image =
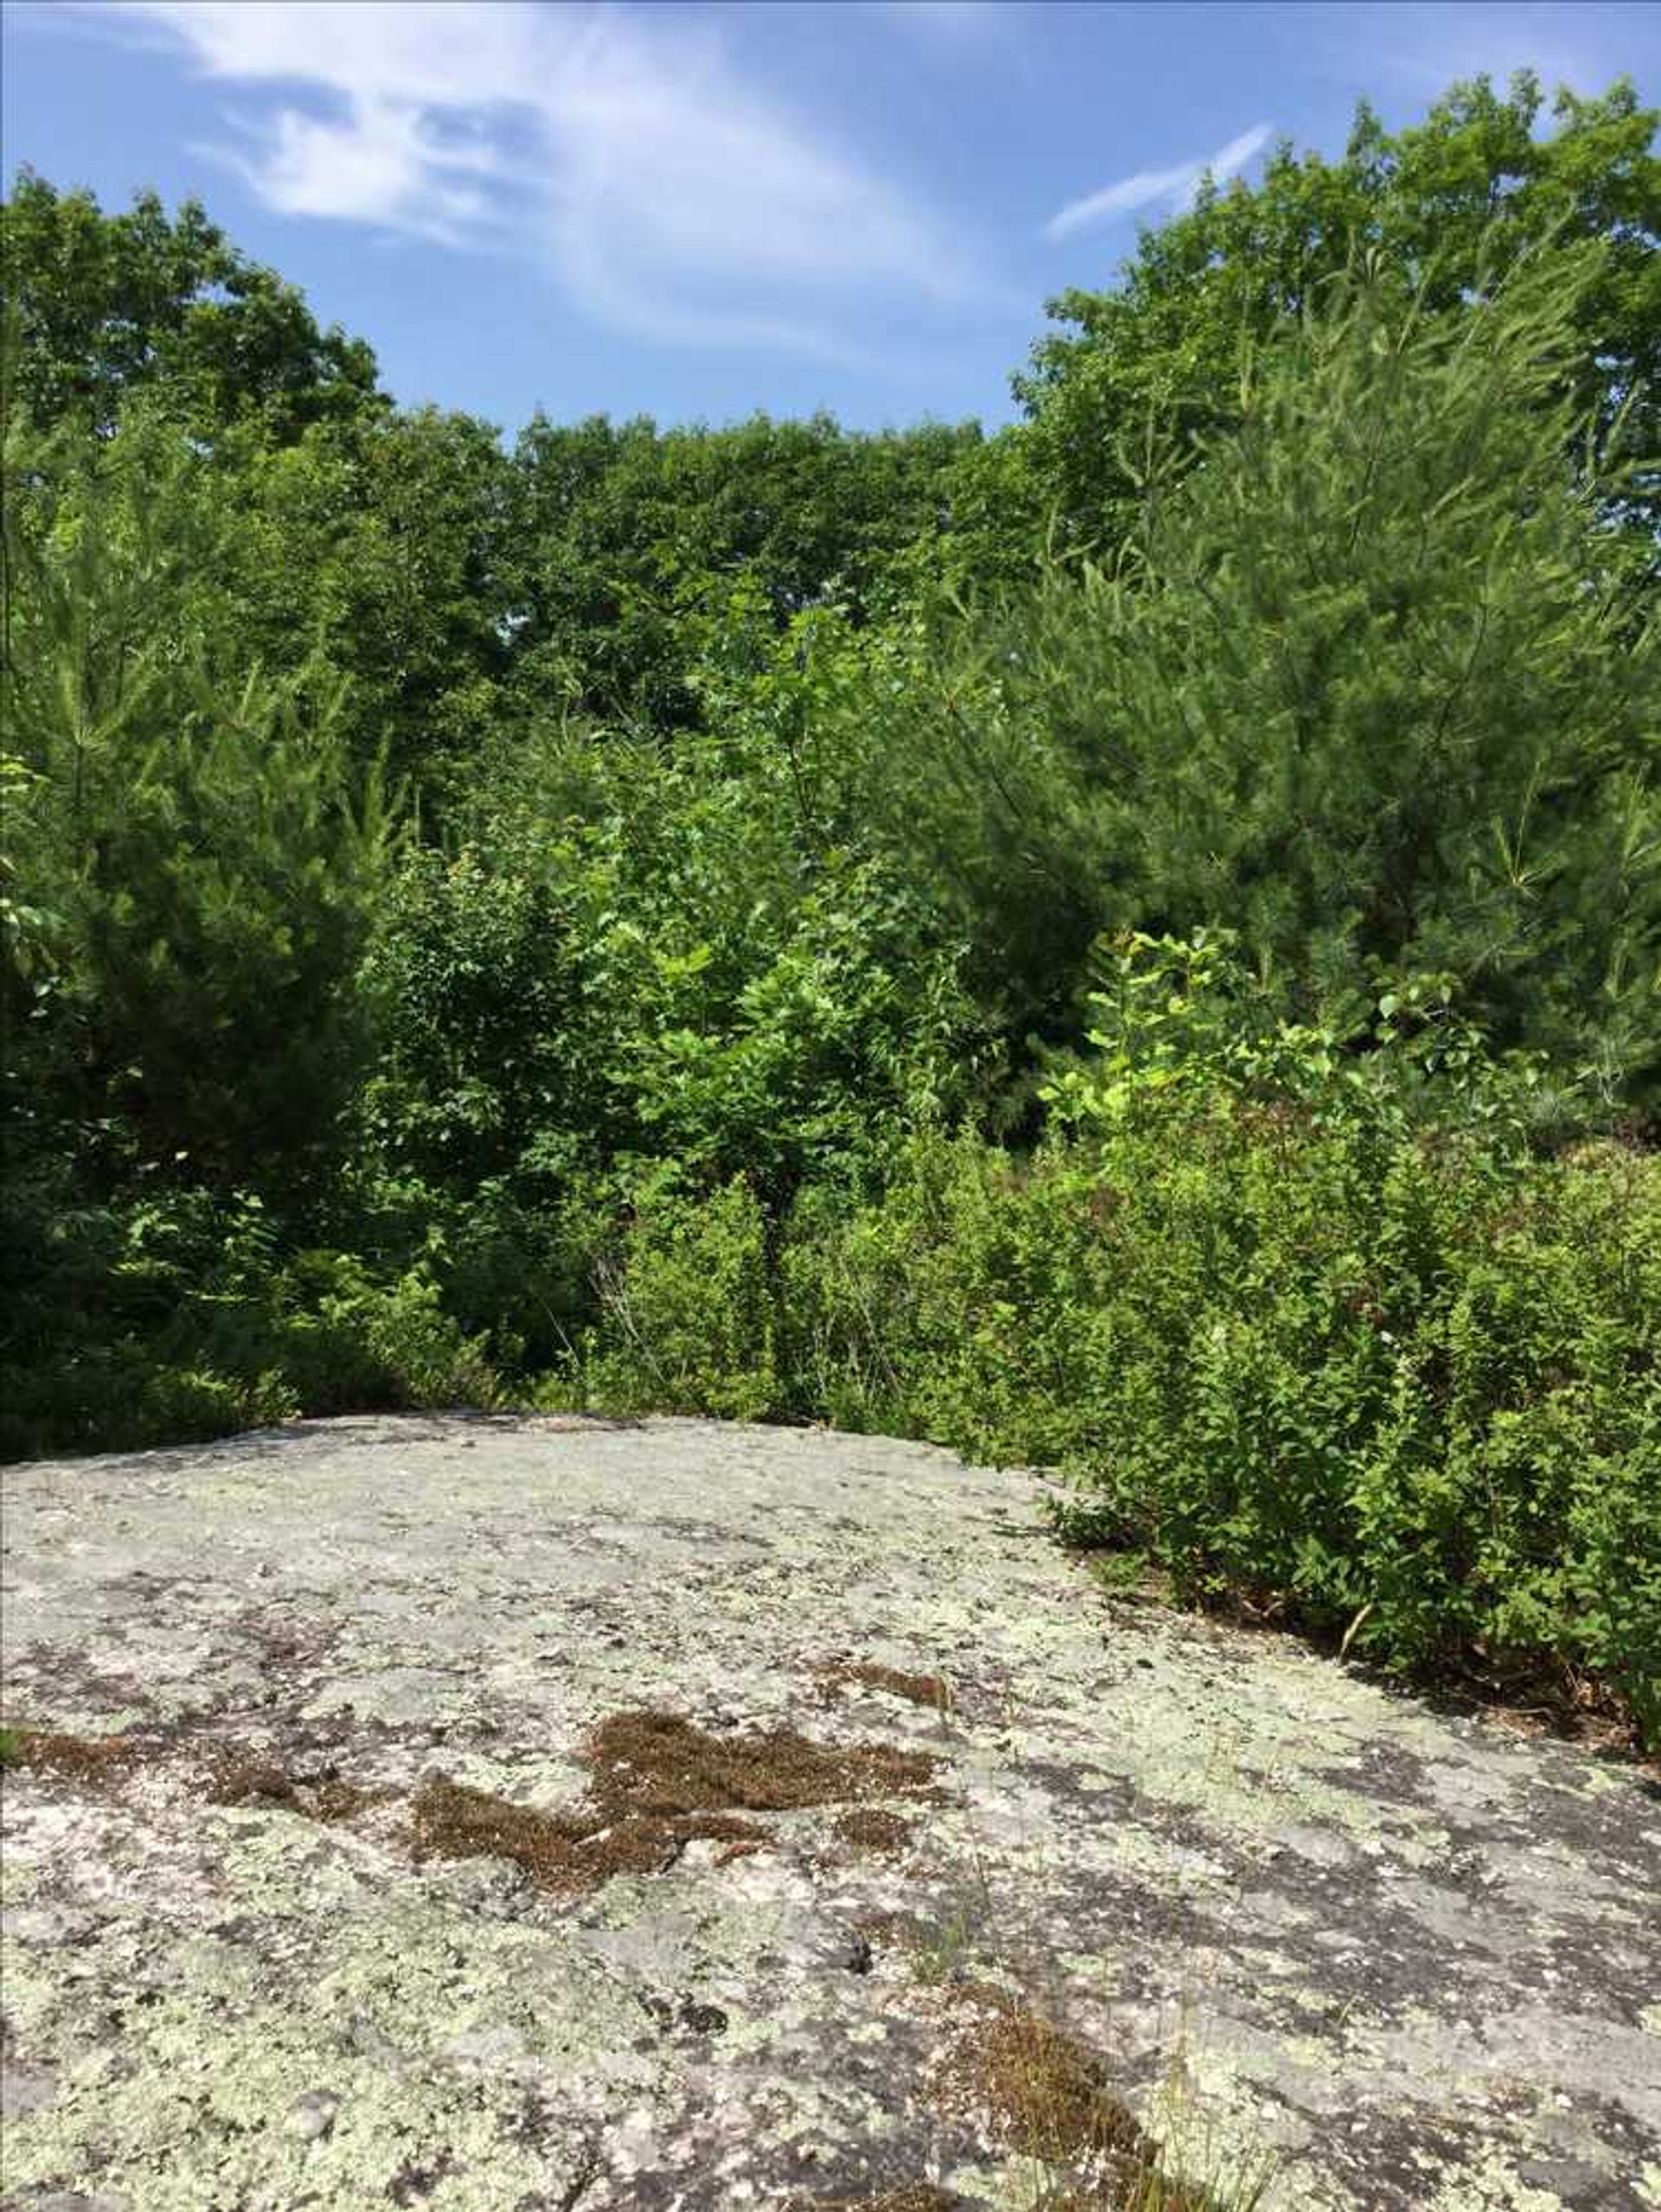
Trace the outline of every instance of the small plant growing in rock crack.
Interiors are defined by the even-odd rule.
[[[914,1969],[923,1984],[948,1991],[947,2003],[963,2009],[967,2022],[934,2081],[940,2102],[976,2113],[1016,2159],[1019,2212],[1264,2212],[1277,2166],[1272,2155],[1219,2148],[1198,2107],[1179,2043],[1146,2125],[1112,2084],[1101,2056],[1048,2016],[1042,2002],[1042,1962],[1011,1955],[986,1856],[972,1815],[968,1824],[975,1895],[940,1923],[912,1937]],[[997,1983],[978,1978],[972,1970],[989,1955]],[[952,1716],[943,1710],[942,1727],[951,1734]]]
[[[978,1952],[977,1927],[967,1910],[959,1910],[916,1933],[911,1941],[913,1970],[924,1986],[938,1987],[962,1976]]]

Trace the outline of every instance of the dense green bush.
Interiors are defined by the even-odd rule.
[[[157,1185],[146,1196],[132,1191],[101,1206],[48,1207],[19,1234],[10,1208],[1,1216],[11,1293],[0,1359],[0,1459],[71,1449],[137,1448],[310,1414],[446,1404],[492,1404],[503,1390],[482,1336],[469,1336],[443,1305],[433,1268],[424,1261],[376,1275],[357,1256],[320,1248],[285,1253],[281,1228],[257,1195]]]
[[[1661,1728],[1661,1160],[1608,1142],[1541,1156],[1526,1143],[1534,1072],[1483,1062],[1461,1024],[1440,1042],[1415,1031],[1359,1067],[1314,1032],[1273,1026],[1244,1048],[1194,1005],[1195,1049],[1172,1048],[1176,994],[1148,1016],[1153,1049],[1111,1051],[1057,1092],[1074,1119],[1023,1163],[971,1137],[920,1140],[881,1202],[856,1209],[815,1196],[798,1207],[778,1267],[771,1318],[751,1286],[740,1306],[713,1256],[736,1249],[729,1201],[698,1220],[677,1213],[670,1247],[648,1227],[638,1265],[652,1292],[626,1311],[627,1365],[648,1401],[710,1407],[755,1382],[761,1345],[785,1347],[784,1396],[801,1415],[927,1434],[980,1458],[1058,1465],[1074,1484],[1063,1523],[1072,1535],[1145,1552],[1192,1599],[1246,1595],[1269,1615],[1333,1633],[1356,1651],[1417,1673],[1465,1664],[1590,1673],[1619,1688],[1649,1729]],[[666,1395],[646,1381],[658,1368],[691,1377]],[[1168,986],[1170,947],[1150,971]]]
[[[536,1150],[543,1165],[675,1157],[718,1175],[747,1169],[774,1189],[863,1147],[875,1152],[910,1115],[966,1099],[975,1040],[973,1010],[956,979],[957,946],[907,882],[872,857],[805,833],[784,768],[735,728],[719,740],[684,738],[676,745],[561,737],[514,748],[478,785],[458,826],[465,843],[449,858],[419,854],[391,890],[367,975],[388,1003],[380,1111],[420,1123],[434,1106],[453,1140],[480,1114],[494,1134],[464,1166],[477,1174]]]
[[[766,1221],[754,1193],[741,1178],[710,1194],[696,1196],[676,1190],[668,1179],[642,1192],[618,1247],[600,1263],[600,1324],[588,1335],[578,1375],[584,1399],[603,1409],[711,1414],[737,1420],[759,1420],[781,1410],[783,1397],[774,1345],[774,1296],[767,1263]]]
[[[1597,1673],[1626,1689],[1652,1728],[1661,1717],[1661,1181],[1653,1162],[1623,1154],[1492,1172],[1490,1164],[1408,1141],[1384,1148],[1241,1107],[1170,1101],[1106,1139],[1044,1151],[1029,1170],[973,1147],[818,1247],[793,1255],[814,1376],[877,1377],[871,1414],[987,1458],[1060,1464],[1078,1483],[1067,1524],[1075,1534],[1143,1550],[1196,1599],[1246,1592],[1282,1619],[1349,1635],[1353,1649],[1414,1670],[1481,1652],[1493,1663],[1550,1661]],[[843,1420],[863,1411],[855,1392],[824,1393]]]

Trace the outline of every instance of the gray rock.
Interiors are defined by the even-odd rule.
[[[42,2110],[51,2104],[57,2093],[57,2080],[50,2071],[16,2061],[0,2061],[0,2121],[10,2122]]]
[[[335,2124],[341,2100],[336,2093],[324,2090],[313,2090],[304,2093],[291,2103],[284,2119],[285,2132],[304,2142],[314,2142],[329,2134]]]
[[[31,2194],[16,2201],[21,2204],[27,2204],[29,2212],[133,2212],[128,2197],[104,2192],[89,2194],[64,2190],[48,2190]]]
[[[1296,1645],[1112,1600],[1047,1536],[1036,1478],[970,1469],[933,1448],[800,1431],[432,1416],[304,1424],[207,1447],[7,1470],[6,1710],[70,1733],[130,1734],[140,1755],[101,1775],[9,1771],[3,1790],[6,2204],[63,2212],[426,2204],[450,2212],[567,2202],[593,2212],[875,2195],[928,2177],[979,2203],[1020,2201],[1034,2179],[960,2082],[978,1991],[993,1984],[1075,2036],[1192,2179],[1225,2190],[1267,2159],[1276,2212],[1527,2212],[1661,2206],[1661,1938],[1655,1797],[1637,1774],[1573,1749],[1442,1715]],[[606,1716],[649,1706],[726,1734],[792,1728],[833,1752],[870,1742],[937,1758],[931,1796],[866,1807],[904,1818],[902,1850],[836,1804],[741,1813],[762,1837],[702,1838],[580,1895],[539,1885],[523,1864],[423,1850],[415,1800],[435,1774],[546,1812],[584,1805],[588,1732]],[[831,1668],[863,1661],[952,1680],[949,1715],[837,1683]],[[221,1803],[213,1779],[228,1757],[279,1769],[305,1790]]]

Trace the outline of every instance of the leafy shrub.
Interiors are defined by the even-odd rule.
[[[842,848],[803,852],[788,777],[748,730],[729,744],[686,738],[672,755],[652,745],[553,740],[510,749],[474,794],[458,853],[411,855],[387,898],[364,978],[382,1012],[382,1052],[358,1117],[368,1175],[455,1197],[497,1182],[544,1219],[561,1214],[578,1183],[629,1191],[651,1160],[677,1159],[713,1183],[745,1172],[773,1204],[804,1178],[875,1163],[914,1112],[965,1098],[976,1060],[973,1016],[955,979],[956,954],[890,869]]]
[[[439,1286],[426,1266],[414,1266],[392,1281],[375,1281],[356,1256],[322,1251],[300,1256],[282,1279],[279,1295],[286,1310],[279,1327],[285,1370],[292,1375],[305,1412],[317,1414],[362,1409],[492,1405],[502,1391],[484,1334],[469,1337],[442,1304]]]
[[[443,1305],[439,1283],[426,1260],[379,1278],[357,1257],[328,1250],[285,1254],[277,1226],[256,1194],[221,1195],[195,1186],[51,1216],[44,1230],[35,1223],[31,1268],[10,1312],[0,1354],[0,1453],[8,1458],[67,1449],[133,1448],[343,1410],[497,1402],[502,1389],[483,1331],[470,1335]]]
[[[1405,1136],[1384,1146],[1228,1100],[1164,1100],[1106,1137],[1046,1145],[1028,1170],[966,1140],[923,1157],[877,1210],[811,1226],[785,1259],[806,1406],[850,1425],[907,1428],[987,1459],[1059,1465],[1076,1484],[1062,1523],[1075,1538],[1143,1550],[1201,1600],[1243,1593],[1279,1618],[1344,1637],[1354,1650],[1418,1673],[1480,1655],[1496,1668],[1549,1664],[1613,1682],[1652,1731],[1661,1715],[1661,1162],[1610,1148],[1567,1161],[1514,1159],[1502,1174],[1466,1147]]]
[[[0,1459],[10,1460],[75,1450],[130,1450],[200,1439],[289,1420],[302,1410],[294,1391],[274,1369],[252,1377],[220,1372],[204,1365],[175,1365],[158,1357],[154,1343],[131,1337],[69,1347],[57,1358],[25,1366],[0,1362]]]
[[[984,1457],[1060,1465],[1076,1484],[1062,1523],[1074,1536],[1145,1550],[1193,1598],[1243,1593],[1275,1615],[1328,1632],[1389,1665],[1416,1671],[1465,1662],[1591,1672],[1620,1689],[1647,1729],[1661,1730],[1661,1160],[1606,1142],[1541,1157],[1510,1111],[1521,1076],[1479,1055],[1426,1085],[1420,1036],[1363,1062],[1287,1024],[1251,1045],[1220,1042],[1202,992],[1191,1061],[1177,1041],[1185,1009],[1153,948],[1162,989],[1139,1027],[1133,1010],[1094,1075],[1080,1067],[1056,1093],[1073,1117],[1024,1164],[968,1138],[920,1146],[880,1206],[850,1216],[805,1211],[782,1264],[795,1356],[823,1405],[913,1428]]]
[[[741,1178],[706,1196],[685,1195],[664,1178],[641,1194],[619,1253],[601,1272],[602,1328],[591,1343],[585,1387],[593,1402],[602,1407],[711,1414],[738,1420],[759,1420],[778,1409],[780,1388],[775,1357],[773,1297],[766,1261],[765,1221],[754,1194]]]

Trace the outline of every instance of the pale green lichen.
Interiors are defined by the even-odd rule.
[[[1526,2183],[1504,2154],[1497,2151],[1486,2153],[1440,2183],[1433,2197],[1427,2201],[1427,2212],[1559,2212],[1562,2202],[1555,2192]]]
[[[913,1446],[664,1422],[624,1433],[429,1420],[315,1425],[281,1439],[12,1477],[8,1533],[29,1570],[6,1608],[10,1715],[80,1732],[146,1728],[156,1754],[95,1785],[8,1769],[1,1878],[7,2017],[27,2091],[8,2141],[8,2185],[125,2196],[141,2212],[356,2207],[399,2189],[441,2212],[553,2201],[577,2187],[580,2212],[621,2212],[646,2185],[690,2207],[860,2193],[926,2170],[973,2203],[1013,2203],[1042,2180],[930,2099],[961,1985],[985,1982],[1049,2011],[1102,2055],[1143,2124],[1198,2179],[1279,2158],[1278,2212],[1542,2212],[1557,2200],[1538,2180],[1571,2132],[1578,2169],[1661,2205],[1661,2151],[1632,2178],[1631,2140],[1660,2141],[1661,1941],[1640,1906],[1654,1808],[1619,1769],[1446,1719],[1293,1646],[1113,1604],[1042,1536],[1034,1489]],[[910,1804],[904,1857],[859,1855],[827,1808],[772,1814],[735,1858],[712,1843],[578,1898],[551,1895],[507,1860],[419,1858],[409,1807],[430,1775],[556,1815],[585,1800],[587,1734],[610,1713],[656,1705],[714,1729],[797,1727],[829,1746],[849,1727],[946,1759],[940,1803]],[[208,1803],[214,1746],[305,1777],[337,1773],[352,1810],[325,1825],[293,1802]],[[949,1677],[951,1716],[877,1696],[825,1702],[826,1666]]]

